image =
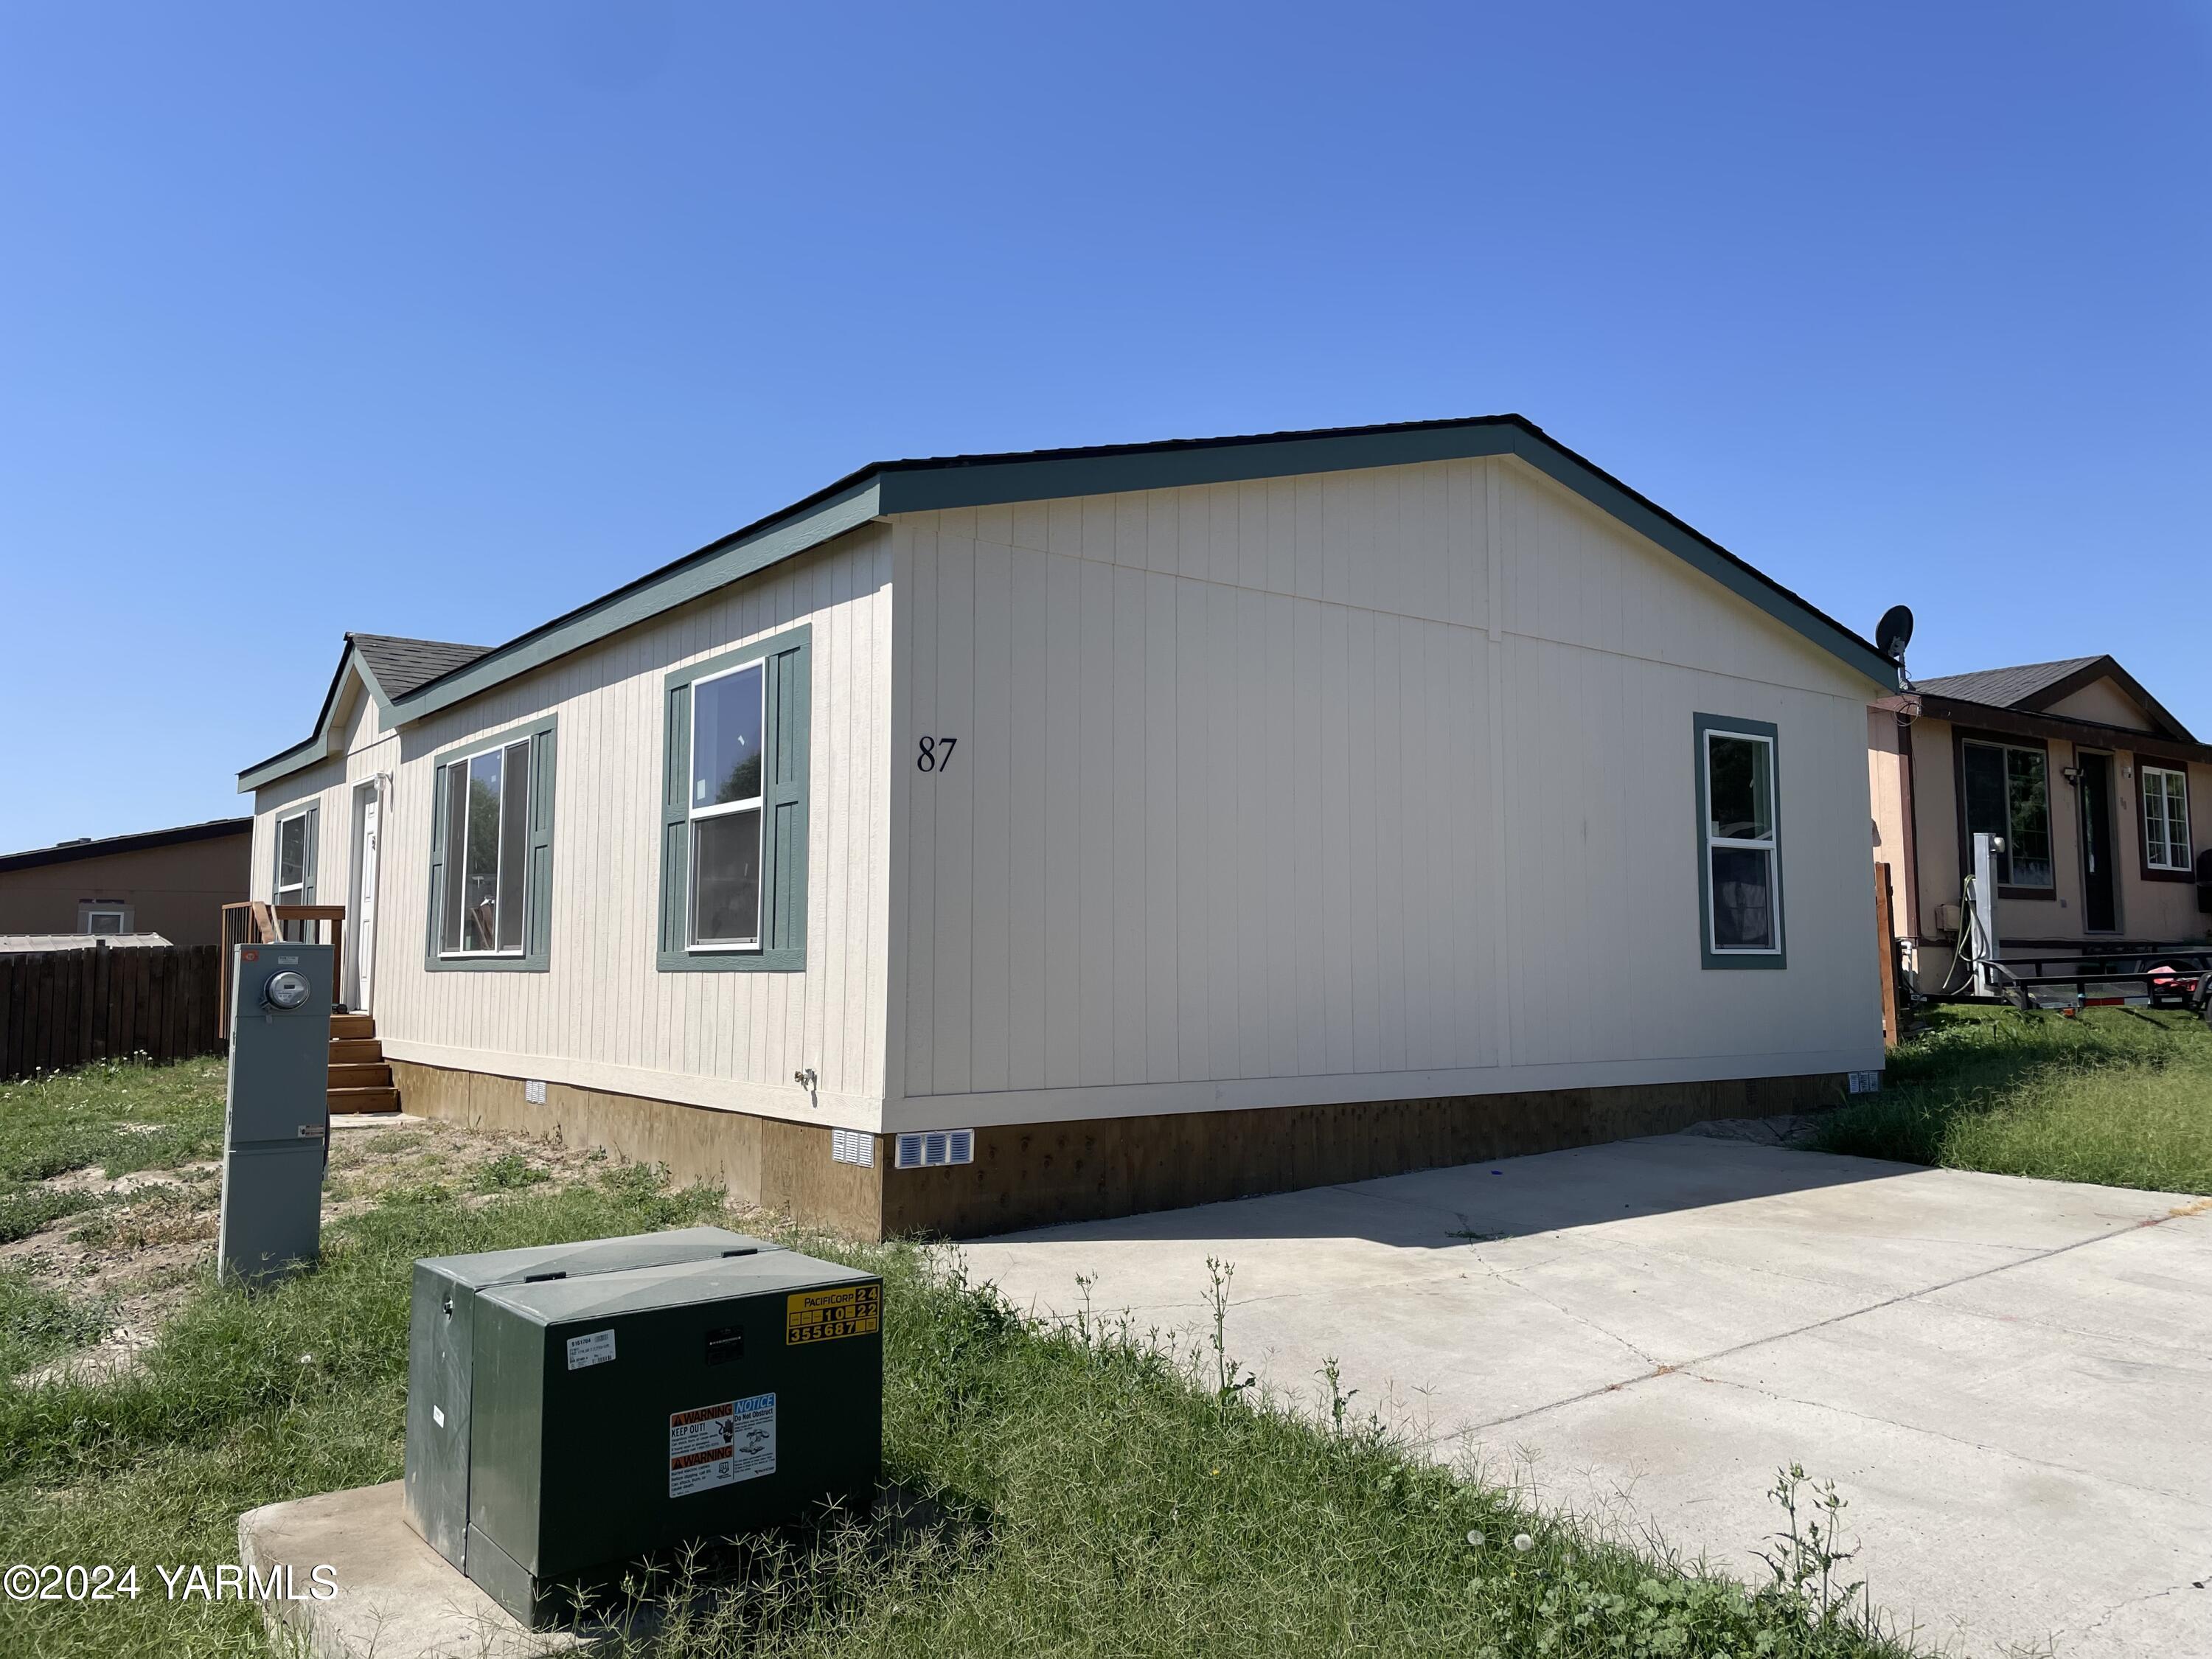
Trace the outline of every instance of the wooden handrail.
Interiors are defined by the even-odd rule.
[[[320,943],[321,924],[327,923],[333,955],[333,1006],[337,1007],[343,971],[343,941],[345,907],[332,905],[285,905],[255,900],[222,906],[222,964],[219,975],[219,1029],[227,1037],[231,947],[244,944],[267,945],[284,943],[288,924],[310,924],[313,932],[301,931],[300,939]]]

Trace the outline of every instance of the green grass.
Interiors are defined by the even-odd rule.
[[[224,1074],[222,1061],[204,1059],[164,1066],[128,1061],[107,1062],[32,1080],[0,1084],[0,1243],[25,1237],[62,1217],[91,1208],[97,1201],[87,1193],[54,1191],[37,1183],[75,1170],[97,1166],[110,1178],[137,1170],[168,1167],[221,1155]]]
[[[1223,1655],[1869,1656],[1889,1651],[1844,1616],[1808,1624],[1806,1595],[1782,1583],[1759,1591],[1589,1540],[1404,1452],[1345,1405],[1316,1421],[1249,1393],[1219,1351],[1170,1352],[1127,1327],[1041,1327],[921,1246],[858,1246],[808,1236],[792,1242],[884,1273],[885,1471],[914,1506],[905,1516],[826,1517],[738,1546],[717,1594],[689,1601],[645,1650],[664,1659],[746,1656]],[[0,1652],[93,1659],[212,1658],[268,1651],[255,1613],[238,1604],[167,1603],[152,1565],[234,1560],[236,1516],[259,1503],[396,1478],[401,1468],[410,1263],[417,1256],[647,1231],[716,1216],[718,1193],[669,1191],[649,1170],[609,1165],[586,1184],[500,1188],[473,1198],[437,1184],[402,1189],[329,1231],[320,1271],[252,1298],[203,1279],[132,1374],[0,1388],[0,1562],[137,1564],[149,1595],[98,1606],[0,1604]],[[22,1340],[53,1349],[79,1312],[26,1300]]]
[[[20,1267],[0,1266],[0,1376],[9,1376],[56,1355],[96,1340],[106,1329],[107,1319],[97,1305],[72,1299],[48,1287],[38,1285]]]
[[[110,1177],[142,1169],[163,1168],[220,1156],[224,1106],[224,1069],[221,1060],[202,1059],[167,1065],[118,1060],[0,1085],[0,1183],[21,1184],[96,1164]]]
[[[2165,1191],[2212,1194],[2212,1028],[2179,1012],[2093,1007],[2075,1018],[1984,1007],[1950,1006],[1934,1009],[1923,1029],[1892,1053],[1882,1091],[1831,1116],[1821,1130],[1821,1150],[1964,1169]]]

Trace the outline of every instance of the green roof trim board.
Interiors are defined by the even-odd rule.
[[[326,757],[337,696],[348,662],[356,664],[386,719],[403,725],[425,717],[832,539],[872,520],[901,514],[1507,455],[1522,459],[1891,693],[1899,690],[1898,670],[1869,641],[1516,415],[1054,450],[910,459],[875,463],[783,509],[490,650],[423,641],[384,641],[467,654],[441,673],[388,696],[357,642],[383,636],[352,635],[312,738],[240,774],[239,788],[246,792]]]

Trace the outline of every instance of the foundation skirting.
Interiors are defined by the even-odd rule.
[[[548,1135],[641,1162],[665,1164],[678,1182],[714,1182],[737,1200],[864,1239],[925,1233],[957,1238],[1166,1209],[1669,1132],[1709,1119],[1800,1112],[1843,1103],[1847,1079],[1840,1073],[1122,1117],[977,1128],[972,1164],[903,1171],[891,1168],[894,1137],[877,1135],[873,1168],[833,1161],[829,1127],[550,1083],[544,1105],[526,1102],[522,1082],[511,1077],[392,1060],[405,1110],[488,1128]]]

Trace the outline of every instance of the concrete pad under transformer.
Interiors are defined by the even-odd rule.
[[[316,1567],[332,1568],[337,1588],[329,1600],[274,1600],[260,1603],[273,1637],[289,1629],[311,1659],[531,1659],[586,1651],[596,1644],[590,1636],[564,1632],[529,1632],[430,1547],[404,1520],[400,1480],[263,1506],[243,1514],[239,1521],[240,1562],[252,1573],[289,1565],[295,1593],[306,1598]]]

